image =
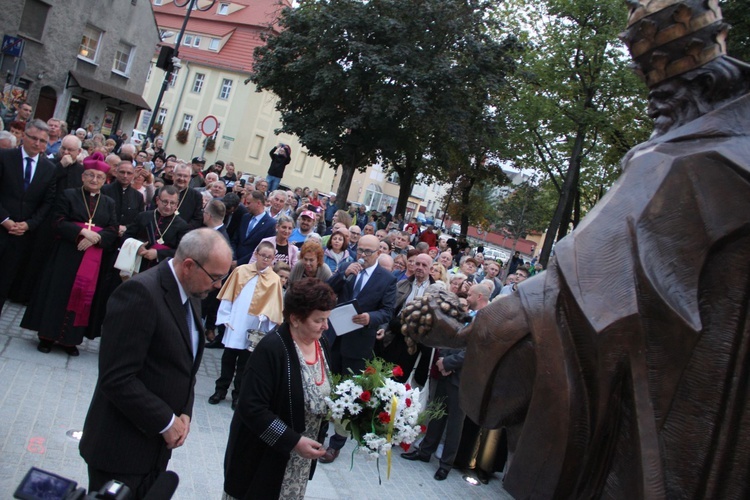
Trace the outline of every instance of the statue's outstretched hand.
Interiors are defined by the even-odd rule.
[[[455,294],[445,291],[438,291],[413,300],[402,308],[401,317],[401,332],[407,337],[426,345],[436,347],[462,348],[466,346],[466,337],[459,333],[470,320],[469,315],[462,311],[458,298]]]

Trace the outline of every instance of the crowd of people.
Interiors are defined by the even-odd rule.
[[[0,242],[0,308],[6,299],[28,304],[20,326],[38,332],[38,351],[46,354],[58,347],[75,357],[84,338],[101,337],[100,374],[81,443],[81,453],[88,464],[92,490],[115,476],[143,495],[169,460],[169,451],[183,443],[189,431],[195,373],[204,348],[222,348],[221,372],[208,403],[219,404],[230,394],[235,414],[227,445],[225,498],[247,498],[250,493],[301,499],[316,462],[329,463],[336,460],[348,437],[333,433],[327,446],[323,445],[327,430],[325,397],[331,392],[331,375],[357,374],[374,354],[399,365],[421,383],[436,377],[435,397],[447,400],[446,417],[432,421],[422,444],[403,458],[429,461],[447,431],[436,479],[445,479],[460,451],[464,417],[457,400],[463,352],[440,352],[415,344],[400,334],[399,312],[404,305],[430,291],[447,290],[457,294],[467,310],[477,311],[495,297],[515,291],[515,285],[540,269],[516,255],[506,264],[484,258],[482,252],[390,210],[368,212],[362,204],[339,210],[334,196],[306,188],[282,189],[278,185],[291,153],[283,144],[273,149],[267,178],[244,174],[220,160],[206,168],[206,160],[197,156],[188,163],[164,152],[162,138],[138,146],[128,143],[119,132],[109,138],[81,129],[70,135],[61,120],[33,120],[22,105],[9,126],[22,134],[0,135],[6,148],[0,149]],[[340,336],[326,319],[334,307],[355,301],[354,331]],[[173,343],[182,338],[187,349]]]

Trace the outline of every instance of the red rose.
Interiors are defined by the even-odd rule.
[[[369,366],[365,369],[364,374],[367,375],[372,375],[376,373],[375,367]]]
[[[425,433],[427,429],[428,428],[424,425],[420,425],[420,431],[421,433]]]
[[[366,390],[364,391],[363,391],[359,397],[361,400],[366,402],[370,401],[371,397],[371,392]]]
[[[393,369],[393,376],[396,377],[401,377],[405,374],[404,373],[401,367],[397,365]]]
[[[411,385],[408,383],[405,384],[405,388],[408,392],[408,390],[411,390]]]
[[[403,442],[399,444],[401,445],[400,446],[403,450],[403,451],[407,452],[411,446],[410,444]]]
[[[409,408],[411,406],[412,402],[410,398],[406,398],[405,403],[407,408]]]
[[[390,421],[390,416],[387,412],[383,411],[384,412],[380,412],[378,416],[380,423],[385,424],[389,423]]]

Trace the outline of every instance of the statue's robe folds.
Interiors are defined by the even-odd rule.
[[[486,427],[507,427],[511,457],[504,488],[517,498],[750,498],[750,390],[750,328],[747,317],[750,285],[750,96],[745,96],[642,145],[627,154],[621,178],[571,235],[560,241],[547,271],[519,285],[519,293],[491,303],[462,334],[469,341],[462,383],[462,405],[469,416]],[[513,328],[513,313],[525,321],[527,328]]]

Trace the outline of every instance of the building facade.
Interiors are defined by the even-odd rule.
[[[179,47],[180,68],[169,77],[169,83],[157,113],[156,122],[160,124],[166,150],[186,160],[203,155],[209,164],[217,160],[232,161],[238,170],[258,176],[265,176],[270,165],[270,150],[280,143],[290,144],[292,151],[292,161],[285,169],[282,186],[316,188],[323,192],[335,190],[335,171],[320,159],[309,154],[293,136],[274,133],[281,126],[280,113],[275,109],[276,99],[270,92],[257,92],[253,83],[246,83],[252,67],[254,48],[262,44],[261,34],[273,29],[282,7],[290,4],[285,0],[235,0],[219,1],[199,0],[198,5],[209,9],[192,11]],[[187,11],[187,7],[179,7],[171,0],[151,0],[164,44],[175,45]],[[153,54],[152,66],[144,94],[145,99],[154,106],[165,77],[165,72],[155,67],[157,54]],[[200,124],[209,116],[216,118],[220,128],[211,136],[213,148],[200,129]],[[144,111],[139,122],[139,130],[145,130],[152,115]]]
[[[127,132],[134,127],[140,110],[149,107],[142,96],[150,61],[159,39],[151,6],[147,0],[5,0],[3,4],[3,14],[0,18],[0,30],[3,34],[23,40],[23,50],[16,87],[11,86],[16,59],[7,55],[3,56],[3,101],[6,106],[11,105],[13,100],[27,100],[34,108],[34,117],[46,119],[54,116],[67,122],[71,130],[92,123],[95,131],[100,131],[106,135],[120,128]]]

